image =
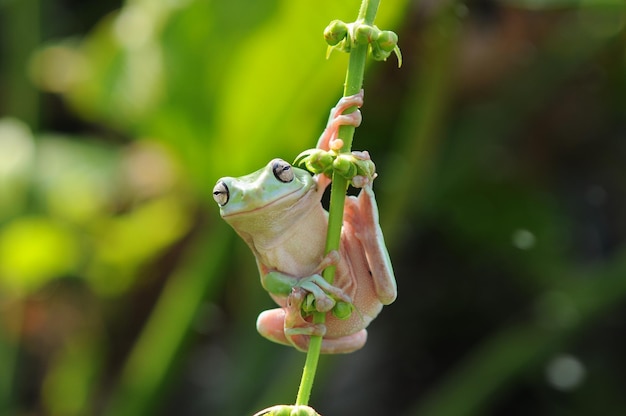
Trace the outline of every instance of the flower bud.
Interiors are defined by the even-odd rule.
[[[348,25],[342,21],[338,20],[333,20],[326,28],[324,31],[324,37],[329,46],[334,46],[338,45],[341,41],[345,39],[348,33]]]
[[[305,168],[311,172],[317,174],[326,172],[330,169],[332,169],[333,155],[329,152],[319,149],[309,149],[299,154],[294,161],[294,165],[298,167]]]
[[[382,49],[378,43],[379,42],[374,42],[372,43],[371,44],[371,54],[373,58],[374,59],[378,61],[384,61],[389,57],[391,53],[386,51]]]
[[[309,171],[315,174],[323,173],[327,171],[332,165],[333,159],[332,155],[328,152],[320,150],[320,151],[314,153],[306,160],[305,165]]]
[[[356,29],[355,34],[355,38],[354,40],[356,44],[367,44],[369,43],[378,36],[378,29],[369,25],[361,24]]]
[[[385,30],[381,32],[377,40],[376,41],[379,47],[384,51],[389,53],[393,51],[397,44],[398,40],[398,36],[394,32]]]
[[[303,303],[302,302],[301,311],[302,311],[304,315],[308,315],[314,312],[316,312],[316,306],[315,297],[312,293],[308,293]]]
[[[277,405],[265,409],[258,412],[252,416],[320,416],[314,409],[308,406],[288,405]]]
[[[353,305],[339,300],[333,308],[332,311],[333,316],[334,316],[339,319],[346,319],[350,317],[352,313],[353,309]]]
[[[334,171],[347,179],[351,179],[355,175],[357,170],[351,159],[350,160],[351,155],[339,155],[333,163],[333,167]]]

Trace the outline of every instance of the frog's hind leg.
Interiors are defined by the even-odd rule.
[[[308,341],[302,339],[307,338],[311,335],[316,335],[323,336],[326,330],[324,325],[316,325],[306,321],[301,316],[297,319],[287,308],[277,308],[264,311],[258,316],[256,325],[259,333],[264,337],[271,341],[288,346],[293,346],[302,351],[306,351],[306,345],[308,345]],[[294,320],[298,321],[297,324]]]
[[[258,332],[264,337],[273,342],[285,345],[292,346],[291,342],[287,339],[284,332],[285,310],[281,308],[272,309],[264,311],[258,316],[256,324]]]
[[[351,229],[351,233],[361,242],[367,259],[368,267],[373,279],[374,286],[377,296],[381,302],[386,305],[391,303],[396,299],[397,293],[396,283],[389,255],[385,245],[383,235],[379,223],[379,214],[370,180],[361,190],[358,197],[347,197],[344,213],[344,230]]]
[[[335,354],[350,353],[360,349],[364,346],[367,340],[367,330],[363,329],[356,333],[338,338],[326,338],[322,339],[321,354]],[[294,346],[299,350],[304,352],[308,351],[310,340],[310,336],[304,335],[300,335],[291,337]]]
[[[326,332],[326,327],[322,324],[315,324],[306,320],[302,315],[301,308],[306,295],[307,291],[301,288],[294,288],[292,294],[289,296],[287,306],[262,312],[257,319],[257,329],[260,334],[266,338],[274,342],[286,345],[291,345],[302,351],[307,351],[301,346],[307,343],[301,339],[312,335],[320,336],[324,336]]]
[[[310,340],[310,335],[294,334],[287,336],[285,332],[284,324],[286,317],[285,309],[279,308],[263,311],[257,319],[257,329],[262,336],[273,342],[288,346],[292,346],[299,350],[304,352],[308,351]],[[367,331],[364,329],[354,334],[338,338],[325,338],[322,342],[321,353],[328,354],[349,353],[360,349],[365,345],[367,338]]]

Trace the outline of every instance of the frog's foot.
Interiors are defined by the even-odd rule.
[[[305,320],[302,316],[298,306],[294,304],[288,305],[284,308],[277,308],[264,311],[258,316],[256,325],[259,333],[264,337],[274,342],[285,345],[292,346],[304,345],[301,340],[296,341],[295,339],[307,338],[312,335],[323,336],[326,334],[326,326],[322,324],[314,324]]]
[[[364,346],[367,340],[367,330],[363,329],[353,334],[337,338],[324,338],[322,341],[321,350],[320,352],[324,354],[333,354],[350,353],[360,349]],[[310,336],[304,336],[296,335],[291,338],[292,345],[297,349],[304,352],[308,351],[310,340]]]
[[[329,312],[336,304],[336,301],[339,300],[349,304],[353,303],[352,302],[351,298],[341,289],[329,283],[319,274],[316,274],[309,277],[301,279],[294,288],[295,289],[300,288],[311,294],[312,298],[309,296],[305,296],[306,304],[303,302],[300,304],[304,306],[305,311]],[[293,293],[289,296],[293,296],[294,292]]]
[[[370,156],[368,151],[352,151],[352,154],[356,159],[366,161],[371,161],[371,156]]]
[[[362,118],[361,112],[358,109],[350,114],[342,114],[333,119],[329,123],[324,134],[328,134],[328,139],[326,142],[318,143],[318,148],[325,150],[330,150],[339,151],[343,146],[343,140],[338,138],[338,131],[341,126],[347,125],[357,127],[361,124]]]
[[[322,324],[313,324],[302,317],[302,306],[305,301],[307,294],[306,289],[294,287],[288,298],[285,310],[286,313],[284,321],[284,331],[287,336],[294,335],[314,335],[323,336],[326,332],[326,327]]]
[[[329,120],[330,121],[336,118],[340,115],[347,109],[355,106],[360,108],[363,104],[364,91],[361,89],[359,93],[349,96],[341,98],[338,102],[336,106],[331,109]]]
[[[325,336],[325,326],[314,326],[313,330],[308,330],[303,327],[297,328],[285,328],[285,322],[288,322],[286,308],[277,308],[261,312],[257,320],[257,328],[260,334],[271,341],[288,346],[292,346],[301,351],[307,352],[310,341],[310,335],[316,335]],[[337,338],[323,338],[322,343],[321,352],[325,354],[348,353],[362,348],[366,342],[367,338],[367,331],[364,329],[351,335]],[[307,325],[312,326],[313,324],[304,320],[300,317]],[[323,331],[319,330],[323,327]]]
[[[351,303],[351,298],[341,289],[331,284],[321,276],[322,271],[328,267],[338,265],[340,260],[340,253],[336,250],[332,250],[322,259],[311,276],[301,278],[294,287],[294,289],[302,289],[307,292],[305,298],[300,303],[302,309],[305,313],[314,311],[321,312],[328,312],[336,305],[337,301],[342,301],[347,303]],[[299,295],[295,290],[289,296],[289,298]]]
[[[331,266],[335,266],[339,264],[340,260],[340,253],[336,250],[330,250],[324,257],[319,264],[316,269],[316,274],[321,274],[324,269]]]
[[[256,323],[257,331],[265,338],[277,343],[285,345],[292,345],[285,337],[284,332],[285,310],[282,308],[274,308],[276,309],[267,310],[260,313]]]
[[[336,298],[347,303],[351,303],[350,297],[342,290],[329,283],[320,275],[314,275],[300,280],[295,288],[300,288],[311,294],[312,298],[310,296],[306,296],[306,301],[305,310],[310,311],[314,310],[318,312],[329,312],[336,304]]]
[[[371,188],[374,180],[377,176],[375,165],[367,151],[352,151],[353,163],[356,165],[357,173],[351,180],[352,186],[356,188],[364,188],[366,187]]]
[[[308,293],[303,288],[294,288],[288,299],[287,305],[285,311],[284,327],[283,329],[285,338],[298,349],[302,351],[307,351],[302,349],[303,342],[302,337],[308,338],[310,336],[324,336],[326,333],[326,326],[323,324],[314,324],[304,319],[302,315],[302,306]]]
[[[340,150],[343,146],[343,141],[337,138],[339,127],[343,125],[358,127],[363,119],[359,110],[347,114],[342,113],[350,107],[361,107],[363,103],[363,89],[357,94],[341,98],[338,103],[331,111],[327,125],[317,144],[317,148],[325,150]]]

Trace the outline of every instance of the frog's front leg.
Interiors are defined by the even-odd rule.
[[[327,125],[317,144],[317,148],[324,150],[338,150],[343,146],[343,142],[337,139],[339,126],[348,125],[358,127],[361,122],[361,114],[358,109],[350,114],[343,114],[344,111],[355,106],[360,108],[363,104],[363,89],[357,94],[346,97],[342,97],[337,104],[331,111]]]
[[[262,283],[265,289],[272,294],[280,298],[286,298],[286,304],[283,308],[266,311],[260,314],[257,323],[257,330],[265,337],[276,342],[292,346],[305,351],[308,341],[303,341],[302,337],[314,335],[324,336],[326,329],[324,325],[316,325],[306,320],[303,316],[303,309],[325,313],[328,312],[340,301],[351,304],[352,300],[343,290],[328,283],[319,273],[325,268],[331,265],[336,265],[339,261],[339,253],[332,250],[322,261],[311,276],[300,278],[276,271],[267,271],[263,265],[258,265],[263,274]]]
[[[261,264],[259,265],[262,275],[262,285],[268,292],[276,296],[288,298],[295,295],[294,289],[300,289],[312,294],[314,299],[314,304],[309,309],[314,309],[319,312],[329,312],[335,305],[337,299],[351,304],[351,298],[341,289],[327,282],[320,273],[326,268],[332,265],[337,265],[340,259],[338,251],[330,251],[322,260],[310,276],[300,277],[294,276],[275,270],[271,271]]]

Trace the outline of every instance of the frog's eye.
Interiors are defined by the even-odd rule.
[[[223,206],[227,204],[229,200],[229,190],[225,183],[221,181],[218,181],[213,190],[213,194],[214,200],[219,204],[217,205]]]
[[[280,181],[284,183],[290,183],[294,178],[294,173],[291,165],[283,160],[277,160],[272,164],[272,169],[275,177]]]

